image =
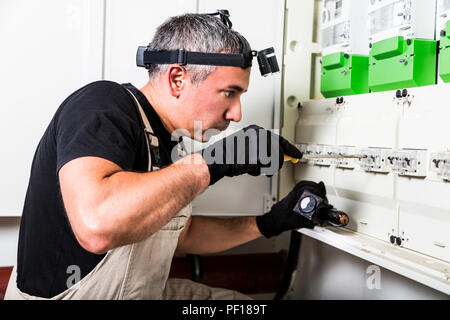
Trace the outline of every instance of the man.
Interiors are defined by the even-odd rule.
[[[198,140],[204,140],[208,129],[225,130],[231,121],[241,121],[240,96],[248,90],[250,67],[170,64],[149,64],[149,81],[140,91],[130,84],[121,85],[107,81],[93,82],[75,92],[65,100],[57,111],[39,144],[34,159],[21,222],[17,265],[12,274],[6,295],[6,299],[170,299],[174,298],[194,299],[243,298],[238,293],[212,288],[189,282],[167,280],[173,254],[206,254],[225,250],[262,236],[270,237],[295,228],[312,227],[312,222],[291,211],[303,190],[310,190],[325,197],[324,185],[311,182],[300,182],[289,195],[274,206],[270,212],[261,216],[226,219],[192,216],[190,202],[210,185],[224,177],[245,174],[272,174],[282,166],[284,153],[300,159],[302,154],[286,140],[257,126],[250,126],[198,153],[186,155],[180,150],[178,159],[172,160],[178,142],[171,139],[171,133],[181,131]],[[195,13],[172,18],[159,27],[149,48],[155,51],[184,49],[196,52],[242,53],[246,40],[216,17]],[[244,141],[236,147],[229,143],[242,136]],[[268,161],[260,156],[266,146],[269,156]],[[201,122],[202,131],[198,132],[193,124]],[[257,139],[250,139],[252,131]]]

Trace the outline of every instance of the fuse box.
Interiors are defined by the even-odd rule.
[[[320,86],[322,94],[326,97],[333,97],[364,93],[368,92],[367,82],[368,48],[367,30],[365,26],[365,17],[361,13],[367,11],[367,1],[355,0],[324,0],[322,5],[321,24],[320,30],[321,38],[321,50],[322,56],[321,81]]]
[[[436,83],[436,76],[437,42],[433,40],[421,39],[406,39],[402,36],[397,36],[374,43],[370,52],[369,57],[368,85],[371,91],[375,92],[429,85]]]

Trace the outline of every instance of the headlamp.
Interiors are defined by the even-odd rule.
[[[243,37],[239,36],[240,41],[242,45],[242,53],[238,54],[216,53],[197,52],[189,51],[184,49],[153,51],[147,46],[139,46],[136,57],[137,66],[149,69],[152,64],[178,64],[182,66],[189,64],[200,65],[227,66],[231,66],[245,68],[252,66],[252,58],[257,57],[260,71],[262,76],[266,76],[273,73],[279,72],[279,68],[273,47],[268,48],[260,51],[251,50],[249,44]],[[229,14],[228,10],[218,10],[217,12],[207,15],[219,15],[222,21],[227,27],[231,28],[232,24],[229,18]]]

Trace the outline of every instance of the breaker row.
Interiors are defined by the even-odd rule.
[[[308,144],[296,144],[297,148],[303,153],[307,155],[366,155],[367,157],[358,159],[350,158],[331,158],[309,159],[301,159],[300,162],[321,166],[334,166],[338,168],[351,169],[359,171],[382,173],[394,173],[402,176],[425,177],[450,181],[450,151],[434,152],[427,150],[401,149],[379,148],[369,148],[346,146],[339,146]]]

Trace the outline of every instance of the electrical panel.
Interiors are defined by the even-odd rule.
[[[296,128],[296,139],[298,150],[311,155],[356,155],[365,157],[349,158],[304,159],[295,168],[295,180],[325,181],[329,201],[336,207],[350,215],[350,222],[347,228],[384,241],[390,244],[410,249],[446,261],[450,261],[450,235],[444,230],[450,226],[450,204],[445,195],[450,191],[450,136],[448,132],[448,119],[450,112],[444,98],[448,89],[447,83],[404,90],[379,92],[350,96],[338,102],[334,99],[322,99],[305,101],[299,111],[299,118]],[[422,230],[434,236],[425,239]]]
[[[367,11],[367,0],[324,0],[322,3],[321,15],[320,38],[322,58],[321,83],[321,92],[326,97],[333,97],[356,94],[365,93],[369,92],[367,85],[368,43],[365,17],[361,13]]]
[[[445,83],[436,83],[438,61],[441,78],[448,73],[441,63],[450,59],[442,59],[450,45],[443,38],[450,34],[447,17],[444,13],[449,1],[423,0],[369,0],[365,13],[361,11],[366,21],[368,57],[368,87],[371,91],[358,94],[349,90],[353,85],[345,76],[354,71],[351,64],[350,38],[334,38],[341,42],[318,38],[322,51],[321,63],[312,64],[311,78],[314,86],[300,101],[298,108],[299,115],[295,130],[295,144],[306,155],[365,155],[358,158],[315,158],[303,159],[294,166],[295,181],[308,180],[325,183],[329,202],[351,217],[341,242],[333,237],[343,229],[313,230],[317,240],[329,239],[337,247],[358,237],[375,239],[380,246],[380,256],[389,256],[393,261],[410,254],[412,264],[417,262],[423,267],[419,272],[421,277],[440,277],[444,286],[448,288],[450,255],[450,163],[450,137],[448,126],[450,115],[447,98],[450,87]],[[312,33],[313,42],[326,28],[344,22],[332,19],[335,15],[342,17],[344,9],[330,2],[327,13],[318,9],[316,19],[320,23]],[[304,84],[287,75],[283,81],[289,85],[286,97],[297,96]],[[285,108],[292,118],[292,104]],[[295,30],[301,30],[302,23],[295,24]],[[447,31],[435,36],[436,29]],[[322,95],[318,94],[319,75]],[[298,85],[298,92],[293,89],[294,85]],[[330,25],[323,25],[325,19]]]

